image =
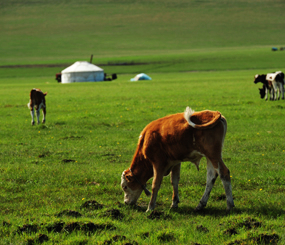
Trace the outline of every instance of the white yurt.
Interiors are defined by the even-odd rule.
[[[62,74],[61,81],[62,83],[83,82],[87,82],[104,81],[104,70],[97,66],[85,61],[78,61],[73,64],[65,69],[60,73]]]

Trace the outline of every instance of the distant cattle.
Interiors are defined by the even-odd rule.
[[[61,83],[62,74],[60,73],[56,73],[56,78],[54,79],[58,81],[58,83]]]
[[[39,119],[40,115],[40,111],[42,108],[43,112],[43,118],[42,123],[45,123],[46,119],[46,106],[45,95],[46,97],[47,93],[48,92],[44,93],[39,89],[35,89],[35,88],[30,91],[30,99],[28,104],[28,108],[30,108],[31,115],[32,119],[31,123],[33,126],[35,122],[34,119],[34,109],[36,109],[37,122],[39,125],[40,121]]]
[[[256,83],[260,82],[263,84],[263,88],[259,89],[261,98],[265,98],[266,101],[268,98],[268,93],[270,96],[270,100],[275,100],[280,99],[281,95],[283,100],[284,98],[284,73],[280,71],[276,71],[278,72],[269,73],[265,75],[266,74],[259,75],[255,75],[254,80],[255,85]],[[278,92],[278,97],[277,95]]]
[[[194,112],[188,106],[184,113],[179,113],[161,118],[150,123],[144,128],[140,135],[136,151],[130,166],[128,169],[123,171],[121,178],[121,186],[124,192],[124,202],[127,204],[136,204],[137,201],[143,190],[146,194],[151,196],[147,211],[154,209],[158,193],[163,177],[171,173],[171,182],[173,187],[172,208],[178,207],[179,199],[178,190],[181,162],[186,161],[190,161],[194,163],[199,171],[199,162],[203,156],[207,158],[207,179],[205,192],[196,208],[197,211],[202,210],[206,205],[212,188],[218,176],[220,176],[225,190],[227,201],[227,209],[230,210],[234,207],[229,169],[227,168],[222,159],[222,149],[227,129],[227,123],[225,118],[218,111],[208,111]],[[147,190],[146,183],[153,176],[152,189],[152,194]]]

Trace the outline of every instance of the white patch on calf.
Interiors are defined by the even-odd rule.
[[[277,73],[268,73],[266,76],[266,80],[273,82],[275,80]]]

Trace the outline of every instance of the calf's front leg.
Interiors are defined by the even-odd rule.
[[[268,98],[268,90],[269,89],[265,88],[265,98],[266,102]],[[271,96],[271,94],[269,95]],[[272,97],[270,97],[270,98],[271,98]]]
[[[171,183],[173,187],[173,191],[172,202],[171,208],[176,208],[178,207],[179,199],[178,186],[180,178],[180,175],[181,163],[179,163],[172,168],[171,173]]]
[[[154,210],[156,202],[158,192],[160,188],[162,182],[163,176],[163,175],[162,171],[158,171],[157,169],[154,169],[154,176],[152,184],[152,190],[151,199],[149,203],[148,208],[146,212]]]
[[[31,125],[34,125],[35,121],[34,120],[34,108],[31,108],[30,113],[32,118]]]

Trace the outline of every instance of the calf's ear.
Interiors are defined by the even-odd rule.
[[[147,189],[145,187],[144,191],[146,195],[147,196],[151,196],[151,192]]]
[[[127,174],[126,176],[125,174],[125,177],[128,182],[132,182],[134,179],[132,176]]]

